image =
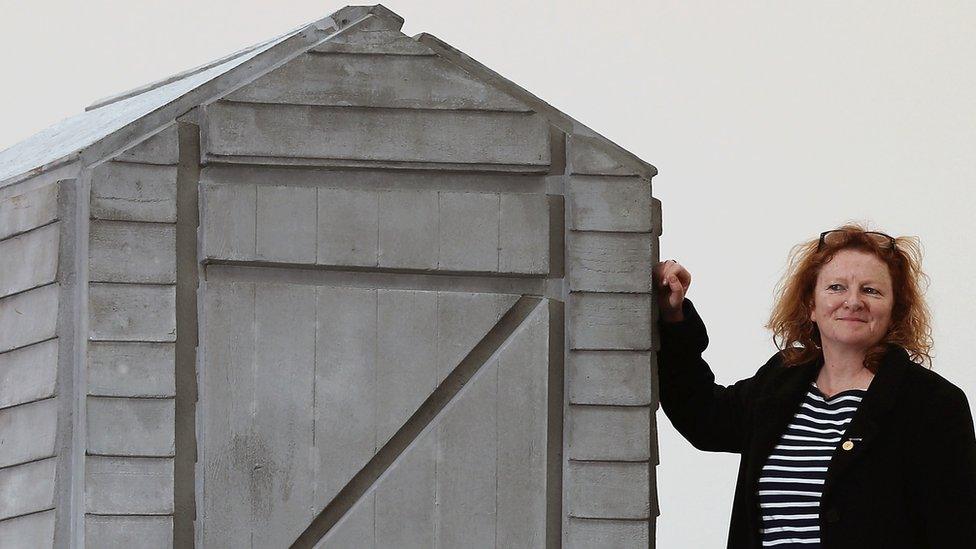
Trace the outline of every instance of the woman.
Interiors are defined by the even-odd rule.
[[[715,384],[713,373],[701,356],[708,343],[704,324],[685,295],[692,279],[688,271],[674,260],[659,263],[652,269],[658,298],[661,344],[658,354],[660,404],[676,429],[699,450],[741,453],[729,533],[728,548],[949,548],[976,548],[976,438],[969,404],[962,390],[916,361],[929,358],[931,345],[929,317],[920,286],[920,254],[916,238],[891,237],[850,224],[795,247],[768,325],[779,350],[751,377],[727,387]]]

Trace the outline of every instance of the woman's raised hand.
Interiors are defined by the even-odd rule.
[[[661,318],[666,322],[675,322],[683,320],[682,303],[691,282],[691,275],[685,268],[674,260],[667,260],[654,266],[652,270],[653,284],[657,289],[658,305]]]

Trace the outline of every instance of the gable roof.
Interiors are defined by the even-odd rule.
[[[154,134],[194,107],[217,99],[254,80],[307,51],[343,35],[343,30],[370,16],[383,18],[399,31],[404,19],[381,5],[370,6],[348,6],[327,17],[199,67],[172,76],[157,82],[95,102],[82,113],[68,118],[0,152],[0,188],[80,160],[83,166],[98,162]],[[563,130],[595,138],[620,155],[640,173],[653,176],[656,169],[520,87],[431,35],[424,33],[413,38],[418,44],[422,44],[486,82],[524,101]]]

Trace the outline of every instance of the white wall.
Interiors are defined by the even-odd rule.
[[[752,374],[775,350],[763,326],[790,245],[853,218],[895,235],[920,235],[926,251],[925,266],[932,279],[929,296],[935,316],[936,370],[964,389],[976,405],[976,369],[966,348],[976,313],[973,273],[976,249],[976,153],[976,73],[970,69],[976,54],[976,4],[965,2],[624,2],[418,2],[387,0],[386,5],[406,18],[405,33],[430,31],[659,167],[653,190],[665,206],[662,258],[676,257],[694,273],[691,296],[712,332],[708,357],[720,382],[729,383]],[[233,0],[146,2],[4,2],[0,27],[4,87],[0,88],[0,149],[11,144],[100,98],[205,62],[332,12],[347,2]],[[724,547],[738,457],[698,452],[677,435],[659,411],[661,453],[658,547]]]

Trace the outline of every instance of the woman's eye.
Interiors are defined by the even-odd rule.
[[[865,291],[869,292],[867,293],[871,293],[875,294],[879,293],[876,289],[868,287],[869,288],[865,288]]]
[[[828,290],[836,290],[841,288],[843,287],[839,284],[833,284],[827,287]]]

